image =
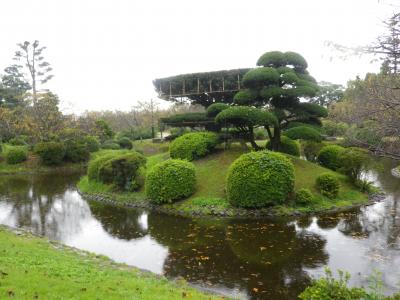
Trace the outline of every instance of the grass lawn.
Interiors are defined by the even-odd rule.
[[[190,287],[184,282],[171,282],[164,278],[123,265],[114,263],[109,259],[86,252],[80,251],[24,233],[17,235],[0,226],[0,299],[145,299],[224,299],[219,296],[205,294]]]

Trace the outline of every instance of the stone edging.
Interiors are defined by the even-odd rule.
[[[186,212],[170,207],[154,205],[145,200],[128,203],[123,203],[113,200],[112,196],[100,194],[90,194],[81,192],[78,188],[78,193],[85,199],[91,201],[95,201],[117,206],[129,208],[139,208],[171,215],[190,217],[206,217],[249,218],[274,217],[283,217],[311,215],[341,212],[347,211],[355,208],[369,206],[381,201],[387,196],[382,192],[369,195],[369,200],[365,203],[359,203],[343,207],[307,212],[294,211],[287,214],[283,214],[275,210],[270,208],[255,210],[235,209],[233,212],[229,210],[225,211],[220,211],[214,212],[211,208],[211,214],[206,214],[200,211]]]

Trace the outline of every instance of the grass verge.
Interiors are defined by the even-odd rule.
[[[0,292],[0,298],[27,299],[181,299],[185,298],[196,299],[222,299],[218,296],[203,293],[190,287],[184,281],[172,282],[162,277],[120,264],[117,264],[106,258],[58,244],[26,233],[15,234],[4,227],[0,227]]]

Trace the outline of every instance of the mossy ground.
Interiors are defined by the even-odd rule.
[[[222,297],[203,293],[190,287],[184,282],[171,282],[164,278],[123,265],[114,263],[107,258],[71,248],[25,233],[15,234],[4,227],[0,227],[0,299],[7,299],[151,299],[223,299]]]
[[[189,198],[173,204],[168,204],[163,206],[169,211],[174,211],[185,214],[216,215],[223,215],[230,216],[242,214],[244,210],[239,210],[230,206],[226,198],[225,193],[226,177],[228,169],[232,162],[241,155],[250,150],[244,149],[240,144],[232,144],[230,148],[225,150],[221,147],[211,154],[204,158],[194,161],[196,169],[197,184],[195,193]],[[295,191],[305,187],[310,190],[314,195],[314,202],[306,206],[295,205],[294,201],[288,201],[288,205],[275,206],[274,211],[278,214],[285,215],[295,212],[301,212],[306,213],[350,206],[356,204],[366,203],[368,200],[368,195],[360,192],[350,183],[345,175],[335,172],[313,163],[288,155],[286,155],[293,163],[295,167]],[[82,192],[90,194],[105,194],[121,204],[139,202],[147,202],[143,188],[137,192],[131,193],[115,193],[110,186],[94,182],[88,182],[87,177],[83,177],[78,186]],[[330,173],[335,175],[339,178],[341,186],[338,197],[334,199],[330,199],[321,195],[315,185],[316,178],[323,173]],[[168,158],[168,152],[147,156],[147,170],[155,164]],[[101,155],[101,152],[95,155]],[[162,149],[169,149],[165,147]]]

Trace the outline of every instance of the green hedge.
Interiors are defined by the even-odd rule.
[[[306,126],[297,126],[299,127],[294,127],[290,129],[289,129],[283,133],[286,136],[294,140],[298,140],[298,139],[317,142],[321,142],[322,141],[322,137],[320,133],[314,129],[310,127]]]
[[[119,155],[121,155],[117,153],[107,153],[105,154],[100,156],[95,159],[89,161],[87,173],[89,181],[100,181],[99,176],[99,168],[107,161],[118,156]]]
[[[109,141],[105,141],[101,146],[102,149],[116,150],[120,149],[120,145],[117,143],[111,140],[107,140]]]
[[[191,161],[199,158],[203,157],[213,150],[218,143],[218,137],[215,133],[207,132],[194,132],[185,134],[175,139],[170,145],[170,154],[171,158],[184,159]]]
[[[80,143],[75,141],[71,141],[71,142],[66,143],[64,160],[71,162],[77,163],[80,162],[85,162],[89,160],[90,154],[89,150],[86,144]]]
[[[120,148],[125,149],[132,149],[133,147],[132,143],[129,138],[125,137],[123,137],[118,140],[118,145],[119,143]]]
[[[280,152],[292,155],[298,157],[300,156],[300,147],[298,142],[291,139],[285,136],[281,136],[281,140],[279,152]],[[266,148],[270,150],[271,150],[271,146],[272,146],[270,141],[268,141],[266,145]]]
[[[126,154],[117,155],[107,160],[103,160],[102,162],[98,167],[98,171],[97,175],[98,181],[108,184],[112,184],[119,189],[124,190],[132,191],[137,189],[143,184],[143,180],[140,176],[140,168],[145,166],[146,162],[146,158],[141,154],[133,151]]]
[[[97,137],[88,135],[82,138],[82,143],[85,144],[89,152],[95,152],[99,150],[100,149],[100,145],[99,141]]]
[[[319,151],[319,152],[317,157],[318,161],[321,165],[325,167],[333,170],[337,170],[341,167],[341,163],[339,157],[342,151],[343,152],[345,148],[342,147],[337,145],[329,145],[324,147]]]
[[[339,181],[337,177],[333,175],[328,173],[324,173],[324,174],[319,175],[316,180],[316,184],[318,189],[320,190],[321,194],[329,198],[336,198],[339,192],[340,185]]]
[[[305,188],[302,188],[296,192],[295,200],[297,204],[303,205],[307,205],[312,203],[314,199],[314,197],[312,193],[309,189]]]
[[[171,203],[172,202],[190,196],[195,190],[196,178],[194,165],[192,163],[182,160],[170,159],[154,166],[148,173],[146,179],[145,188],[147,197],[155,204]]]
[[[17,164],[27,160],[27,151],[21,147],[15,146],[17,147],[9,147],[6,152],[5,154],[6,162],[9,164]]]
[[[61,164],[64,158],[65,154],[65,148],[63,144],[59,142],[41,142],[37,144],[36,144],[34,148],[34,152],[40,156],[41,160],[42,163],[46,165],[56,165]]]
[[[258,152],[252,152],[241,156],[233,162],[228,171],[227,182],[227,196],[230,203],[234,206],[248,208],[258,208],[270,205],[283,203],[287,198],[289,193],[293,191],[295,175],[294,174],[294,166],[290,160],[281,154],[269,151],[262,151]]]

